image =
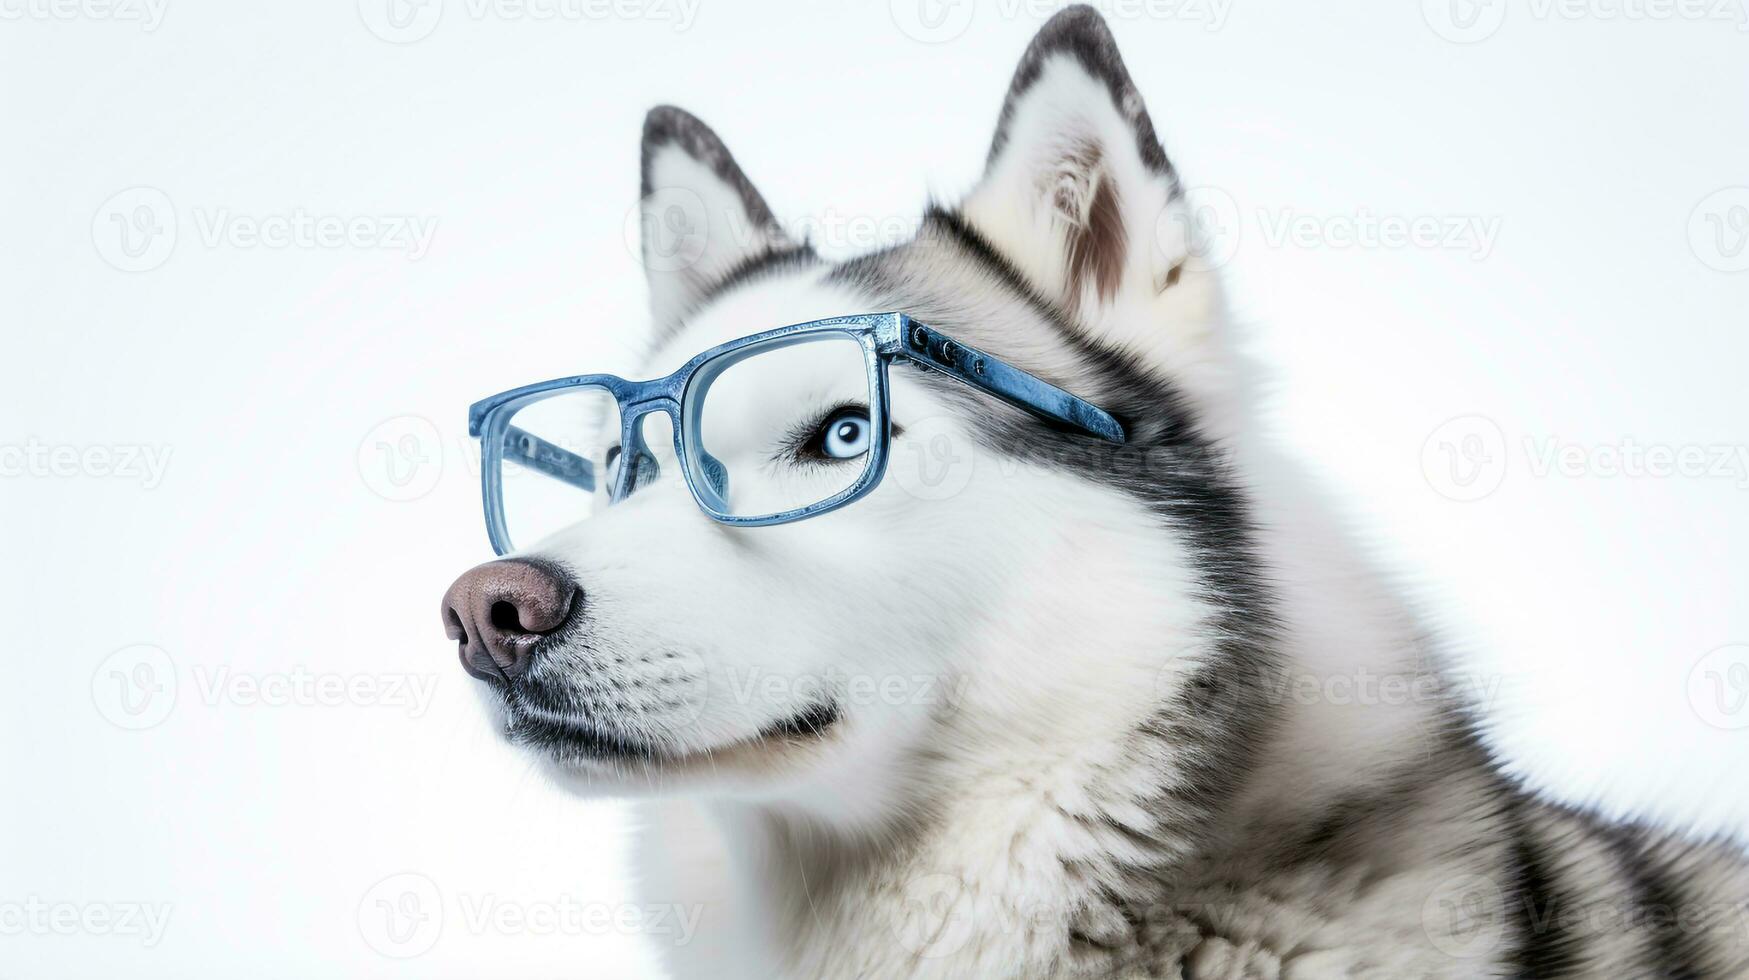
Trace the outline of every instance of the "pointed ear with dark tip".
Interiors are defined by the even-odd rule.
[[[793,242],[778,226],[772,212],[716,134],[697,118],[671,105],[651,109],[644,124],[641,153],[641,251],[651,295],[651,308],[658,336],[672,330],[720,284],[739,269],[777,253],[806,252],[806,246]]]
[[[1192,275],[1202,270],[1192,222],[1174,169],[1161,146],[1148,113],[1103,19],[1090,7],[1074,5],[1053,16],[1032,41],[1019,64],[1000,115],[984,177],[961,206],[962,216],[1048,297],[1089,330],[1118,346],[1145,353],[1152,349],[1179,347],[1207,326],[1213,299],[1211,277]]]

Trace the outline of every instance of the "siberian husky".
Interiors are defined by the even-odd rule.
[[[913,241],[836,264],[789,236],[713,131],[678,108],[652,110],[643,133],[644,247],[654,314],[651,367],[665,370],[716,344],[787,324],[862,311],[899,311],[1109,410],[1128,432],[1121,447],[1063,430],[928,371],[894,368],[890,473],[866,498],[828,514],[776,527],[735,527],[711,520],[677,481],[659,480],[566,531],[466,574],[445,599],[446,622],[513,738],[585,793],[645,797],[641,887],[650,901],[697,912],[698,934],[665,952],[677,976],[771,978],[1192,977],[1196,978],[1749,977],[1749,870],[1729,843],[1685,841],[1548,802],[1503,774],[1419,626],[1251,423],[1252,390],[1178,176],[1100,16],[1079,6],[1050,19],[1023,55],[1000,111],[983,179],[957,206],[931,206]],[[760,379],[802,419],[822,410],[820,379],[801,372]],[[1375,697],[1330,696],[1339,680],[1377,679]]]

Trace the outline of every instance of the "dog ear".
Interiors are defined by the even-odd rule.
[[[640,210],[641,251],[651,296],[651,309],[658,336],[673,330],[714,288],[746,266],[785,252],[807,252],[807,246],[794,243],[779,227],[769,207],[715,133],[693,115],[673,106],[660,106],[648,112],[642,135]]]
[[[1215,298],[1212,277],[1194,275],[1205,270],[1180,183],[1103,19],[1090,7],[1074,6],[1057,13],[1038,33],[1021,59],[1002,109],[983,178],[961,206],[961,215],[1041,291],[1097,337],[1120,347],[1167,357],[1203,331]],[[1161,329],[1166,320],[1190,329]]]

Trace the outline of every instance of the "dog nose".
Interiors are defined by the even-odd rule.
[[[502,685],[519,676],[529,666],[537,641],[562,625],[581,596],[570,578],[551,565],[521,558],[485,563],[466,572],[451,585],[442,599],[442,613],[448,637],[458,642],[460,661],[470,675]]]

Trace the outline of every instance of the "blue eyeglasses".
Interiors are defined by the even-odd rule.
[[[673,459],[698,506],[713,519],[733,526],[763,526],[798,521],[843,507],[877,487],[885,471],[890,440],[888,365],[898,358],[932,369],[1056,423],[1114,443],[1124,442],[1124,429],[1108,412],[981,351],[962,345],[899,312],[836,317],[782,327],[713,347],[664,378],[636,383],[610,375],[580,375],[519,387],[476,402],[469,408],[469,432],[481,439],[483,499],[490,541],[499,555],[536,544],[650,484],[662,470],[644,423],[666,424],[672,431]]]

